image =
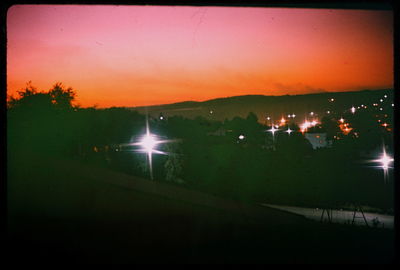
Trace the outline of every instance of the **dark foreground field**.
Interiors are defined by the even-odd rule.
[[[28,264],[54,262],[58,264],[79,262],[98,263],[239,263],[390,263],[394,261],[394,231],[314,222],[299,216],[272,209],[222,199],[162,183],[151,182],[115,172],[83,165],[77,162],[34,155],[25,156],[9,153],[7,171],[8,242],[7,257],[9,262]]]

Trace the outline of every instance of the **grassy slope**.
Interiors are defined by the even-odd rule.
[[[388,262],[393,259],[393,231],[346,227],[341,225],[315,223],[298,216],[271,209],[262,209],[255,206],[245,205],[158,183],[152,183],[125,175],[97,168],[86,167],[76,162],[33,155],[23,157],[10,154],[8,160],[8,202],[9,246],[10,258],[35,262],[54,260],[61,262],[81,261],[94,262],[132,263],[139,262],[251,262]]]

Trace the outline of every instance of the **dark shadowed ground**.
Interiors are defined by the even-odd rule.
[[[31,154],[23,157],[9,152],[8,161],[7,197],[8,207],[8,261],[16,263],[45,263],[49,262],[66,263],[82,262],[95,263],[203,263],[213,262],[220,263],[390,263],[394,261],[394,230],[389,230],[321,223],[308,220],[300,216],[275,209],[226,200],[209,195],[187,190],[183,188],[145,180],[99,168],[85,166],[77,162]]]

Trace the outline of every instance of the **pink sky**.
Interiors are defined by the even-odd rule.
[[[96,104],[100,107],[119,106],[136,106],[169,103],[188,100],[200,101],[218,97],[249,94],[279,95],[309,93],[323,91],[342,91],[385,88],[393,88],[393,17],[390,11],[263,8],[219,7],[119,6],[25,5],[16,5],[9,9],[7,19],[7,93],[12,95],[29,81],[40,90],[49,90],[54,83],[60,82],[77,90],[77,102],[85,107]]]

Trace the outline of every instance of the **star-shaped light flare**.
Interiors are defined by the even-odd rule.
[[[376,166],[382,169],[383,169],[384,175],[384,180],[386,183],[386,179],[388,175],[388,169],[393,167],[390,166],[390,165],[394,160],[393,158],[386,153],[385,147],[383,147],[383,152],[379,159],[372,160],[372,161],[380,164],[380,166]]]
[[[156,135],[151,133],[149,127],[148,121],[146,118],[146,131],[145,135],[142,136],[139,141],[137,141],[130,143],[125,144],[121,144],[121,146],[139,146],[142,148],[134,150],[133,151],[147,154],[147,156],[149,167],[151,181],[153,178],[152,157],[152,154],[157,154],[168,155],[169,153],[162,151],[156,149],[156,146],[161,144],[173,142],[177,141],[175,140],[165,140],[167,139],[161,140],[160,141],[159,136]]]
[[[279,130],[280,129],[276,129],[273,124],[271,128],[272,129],[267,130],[272,133],[273,137],[275,135],[273,134]]]

